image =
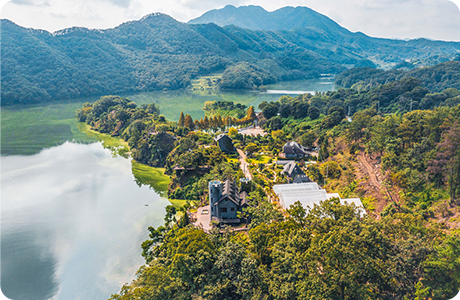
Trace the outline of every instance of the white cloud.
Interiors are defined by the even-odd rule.
[[[50,3],[46,0],[42,1],[30,0],[12,0],[11,2],[18,5],[35,6],[50,6]]]
[[[454,3],[460,4],[460,0],[396,0],[248,0],[103,0],[13,0],[2,7],[1,18],[7,18],[23,26],[46,29],[52,31],[73,26],[82,26],[92,28],[108,28],[116,26],[126,21],[139,19],[144,15],[155,12],[163,12],[183,22],[199,16],[210,9],[221,8],[228,4],[237,6],[250,4],[263,6],[267,11],[272,11],[284,6],[307,6],[330,17],[341,25],[352,31],[361,31],[369,35],[379,37],[404,38],[412,38],[425,37],[435,39],[460,41],[460,10]]]
[[[130,6],[131,0],[109,0],[109,2],[113,3],[115,5],[120,6],[126,8],[128,8]]]

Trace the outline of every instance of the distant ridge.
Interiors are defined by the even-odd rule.
[[[205,13],[200,17],[190,20],[188,24],[199,24],[214,23],[220,26],[234,25],[243,28],[254,30],[289,30],[301,28],[310,28],[321,29],[329,31],[336,31],[345,34],[350,33],[347,29],[343,28],[334,21],[327,17],[307,7],[297,6],[299,7],[284,7],[269,13],[263,7],[253,5],[236,7],[228,4],[225,8],[211,10]]]

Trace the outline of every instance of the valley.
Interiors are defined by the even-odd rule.
[[[396,40],[372,37],[346,29],[328,17],[306,7],[285,7],[270,11],[255,5],[236,7],[230,5],[209,11],[185,23],[161,12],[103,29],[71,27],[53,32],[22,27],[7,19],[1,19],[1,286],[3,294],[12,299],[109,299],[113,300],[216,299],[404,299],[449,300],[457,294],[460,284],[460,42],[419,39]]]

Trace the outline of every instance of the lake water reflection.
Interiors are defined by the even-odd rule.
[[[148,236],[147,227],[163,224],[164,208],[170,203],[146,186],[138,187],[132,174],[130,160],[120,157],[113,157],[111,152],[98,143],[84,145],[67,142],[60,146],[51,148],[31,156],[11,156],[1,157],[2,174],[1,183],[2,214],[1,218],[2,292],[11,299],[105,299],[118,291],[122,284],[130,281],[138,268],[143,262],[140,245]]]

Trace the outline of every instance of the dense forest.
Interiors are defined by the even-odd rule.
[[[269,82],[318,77],[322,74],[337,74],[349,67],[386,66],[399,63],[403,60],[455,54],[460,48],[460,43],[421,40],[401,41],[372,38],[359,33],[352,33],[326,18],[314,26],[294,28],[290,30],[253,30],[232,26],[220,27],[214,24],[183,24],[164,14],[151,14],[138,21],[128,22],[112,29],[96,30],[76,27],[62,30],[53,33],[21,27],[8,20],[1,20],[2,57],[1,96],[3,105],[37,103],[60,99],[67,99],[97,95],[118,94],[141,91],[184,88],[190,85],[192,79],[198,76],[223,71],[227,79],[223,83],[223,88],[253,88]],[[289,22],[305,15],[292,14],[284,20]],[[321,27],[323,23],[336,25]]]
[[[252,64],[244,62],[243,63],[239,63],[227,68],[223,74],[222,79],[220,86],[221,89],[256,89],[264,85],[277,82],[277,78],[267,71]]]
[[[422,81],[411,77],[404,77],[403,79],[394,81],[371,88],[362,88],[340,89],[336,91],[320,92],[313,95],[307,94],[296,97],[297,103],[304,103],[302,109],[295,107],[291,107],[284,102],[293,98],[288,96],[283,96],[279,101],[267,103],[263,103],[259,107],[263,112],[265,117],[269,119],[279,114],[280,117],[287,116],[292,112],[292,116],[299,118],[305,118],[309,113],[308,111],[310,106],[317,110],[323,114],[327,114],[332,107],[341,107],[347,115],[352,115],[361,110],[369,108],[374,108],[382,112],[391,113],[406,112],[419,109],[431,109],[440,106],[455,106],[460,103],[460,91],[454,88],[448,88],[439,92],[431,92],[428,88],[424,87]],[[333,125],[337,125],[335,121]]]
[[[455,295],[459,286],[458,261],[460,238],[446,234],[436,226],[427,227],[423,219],[407,213],[395,213],[376,220],[370,217],[361,217],[356,207],[340,205],[336,198],[315,207],[307,213],[300,205],[292,206],[284,215],[259,195],[253,192],[251,202],[258,205],[254,212],[256,216],[247,233],[213,230],[208,234],[201,229],[190,226],[184,218],[175,224],[174,219],[175,211],[169,210],[166,219],[166,225],[157,229],[150,227],[150,239],[143,244],[147,265],[140,268],[132,284],[123,286],[119,294],[113,295],[111,299],[297,299],[447,299]]]
[[[400,68],[393,70],[385,71],[377,69],[365,67],[366,68],[354,68],[343,72],[336,76],[335,83],[338,87],[349,88],[354,87],[358,89],[373,87],[410,77],[412,77],[420,80],[423,87],[427,88],[433,92],[440,92],[448,88],[453,88],[460,89],[460,61],[453,60],[455,61],[444,62],[431,67],[424,67],[406,71]]]

